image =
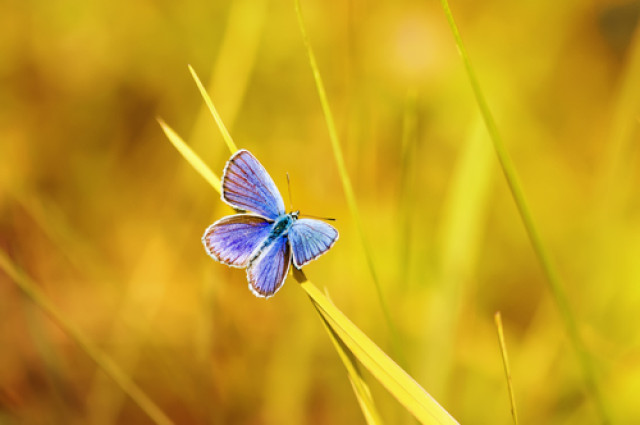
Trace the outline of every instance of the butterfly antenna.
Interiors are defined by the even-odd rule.
[[[324,217],[320,217],[306,214],[302,214],[299,216],[304,217],[313,218],[315,219],[327,221],[336,221],[336,218]]]
[[[287,171],[286,175],[288,188],[288,192],[290,205],[290,211],[293,211],[293,202],[291,189],[289,173]]]

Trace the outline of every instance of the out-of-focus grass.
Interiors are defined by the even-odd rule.
[[[283,190],[288,170],[298,209],[335,218],[342,237],[330,253],[304,269],[310,278],[327,286],[336,305],[386,351],[393,352],[358,236],[344,198],[292,2],[263,2],[255,11],[241,1],[168,3],[62,2],[7,2],[0,19],[0,245],[78,329],[123,365],[131,378],[177,423],[363,423],[362,415],[344,371],[316,316],[292,282],[265,304],[248,293],[243,273],[212,263],[200,246],[201,233],[214,219],[228,213],[215,192],[168,145],[154,118],[160,115],[193,145],[218,175],[229,155],[184,66],[189,62],[200,72],[237,144],[252,148]],[[483,170],[464,169],[475,146],[488,145],[478,129],[477,108],[439,3],[301,2],[344,152],[344,156],[381,285],[413,376],[462,423],[513,423],[492,314],[502,311],[520,423],[599,423],[561,323],[507,188],[489,152]],[[639,423],[640,333],[636,318],[640,300],[640,211],[638,201],[637,3],[528,2],[451,3],[474,64],[549,250],[557,266],[615,423]],[[104,396],[114,423],[146,423],[145,415],[109,381],[65,335],[45,320],[31,328],[22,296],[3,274],[0,278],[0,422],[38,424],[58,417],[85,424]],[[388,423],[406,423],[405,410],[363,370],[381,417]],[[403,128],[410,129],[408,155],[402,156]],[[195,129],[200,114],[206,132]]]
[[[510,155],[507,150],[498,130],[497,124],[491,112],[461,37],[447,0],[442,0],[441,3],[454,37],[456,45],[472,87],[481,114],[492,142],[506,180],[524,226],[535,253],[539,261],[560,314],[566,331],[581,367],[588,391],[593,399],[601,421],[608,424],[611,419],[598,381],[596,377],[591,357],[580,333],[562,281],[555,264],[551,259],[548,248],[543,241],[539,230],[525,196],[523,188]]]
[[[4,252],[0,252],[0,268],[40,310],[50,316],[69,338],[75,342],[85,354],[93,360],[99,368],[109,376],[121,389],[125,393],[158,425],[169,425],[173,423],[162,411],[131,379],[113,360],[92,344],[65,316],[61,311],[48,300],[31,280],[17,269]],[[55,355],[48,352],[44,354],[50,361]],[[59,389],[52,385],[55,390]]]

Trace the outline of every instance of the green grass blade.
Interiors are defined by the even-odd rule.
[[[220,180],[210,169],[195,152],[191,150],[181,137],[174,131],[161,119],[157,117],[157,120],[169,140],[178,151],[189,163],[208,183],[212,185],[215,190],[220,194],[221,188]]]
[[[311,283],[301,271],[293,270],[294,276],[303,288],[325,320],[344,344],[353,354],[399,402],[423,424],[457,424],[458,422],[410,376],[396,363],[389,357],[358,328]]]
[[[217,111],[212,101],[207,92],[196,73],[194,69],[189,65],[188,67],[195,82],[203,98],[213,117],[221,132],[226,144],[232,153],[236,152],[238,150],[230,135]]]
[[[18,269],[4,252],[0,250],[0,268],[16,283],[20,290],[54,321],[97,365],[101,369],[110,377],[153,422],[159,425],[169,425],[174,423],[162,411],[133,381],[111,358],[98,348],[76,328],[72,324],[58,309],[37,287],[31,280]]]
[[[346,198],[349,210],[356,226],[364,251],[368,267],[370,271],[385,319],[389,327],[395,352],[402,359],[402,363],[406,364],[399,338],[399,334],[393,321],[377,275],[370,246],[363,228],[350,178],[348,174],[342,153],[335,124],[319,70],[307,33],[301,11],[299,0],[295,0],[295,7],[299,26],[310,64],[328,129],[329,137]]]
[[[604,423],[610,423],[609,416],[595,373],[591,358],[579,333],[576,321],[570,307],[569,301],[556,269],[552,262],[536,226],[530,209],[526,201],[524,193],[511,158],[505,147],[492,114],[489,107],[467,53],[447,0],[440,0],[454,37],[456,46],[460,54],[475,97],[509,187],[529,238],[536,255],[541,265],[553,297],[559,310],[572,345],[579,359],[586,384],[594,400],[599,414]]]
[[[518,420],[515,399],[512,383],[512,379],[506,346],[502,321],[500,312],[496,312],[494,316],[498,335],[498,339],[500,347],[505,375],[507,380],[507,384],[511,407],[511,413],[514,421],[514,425],[518,425]]]

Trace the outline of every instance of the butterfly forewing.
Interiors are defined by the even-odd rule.
[[[249,287],[256,296],[263,297],[269,297],[275,294],[283,284],[288,272],[291,261],[291,250],[286,236],[283,235],[278,237],[269,245],[254,259],[250,263],[247,269],[247,275],[249,283]]]
[[[240,150],[230,158],[223,173],[222,184],[222,199],[235,208],[253,212],[273,220],[285,213],[284,202],[274,182],[262,165],[249,151]]]
[[[329,250],[338,238],[338,232],[334,227],[322,221],[311,219],[298,219],[291,227],[288,234],[293,254],[294,265],[298,268],[300,268]]]
[[[239,214],[222,218],[207,228],[202,239],[204,245],[207,252],[216,260],[231,266],[238,267],[246,267],[255,252],[269,235],[272,226],[272,222],[260,216],[249,214]]]

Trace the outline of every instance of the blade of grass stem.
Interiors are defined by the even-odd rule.
[[[347,370],[351,384],[366,421],[368,425],[383,424],[382,420],[378,412],[372,397],[370,390],[363,377],[353,354],[344,344],[333,329],[319,309],[319,307],[314,303],[314,307],[318,313],[323,324],[338,354],[345,366]]]
[[[222,134],[224,140],[231,152],[233,153],[237,151],[237,148],[224,124],[215,107],[207,92],[196,73],[194,69],[189,65],[188,66],[189,70],[204,100],[212,115]]]
[[[343,343],[353,354],[380,382],[397,400],[423,424],[457,424],[458,422],[410,376],[359,329],[308,280],[302,271],[294,269],[293,274],[323,317]]]
[[[153,422],[159,425],[169,425],[174,423],[162,411],[133,381],[111,358],[97,347],[77,329],[73,325],[47,297],[38,289],[36,284],[15,266],[5,252],[0,251],[0,268],[16,283],[20,290],[54,321],[95,363],[102,370],[110,377]]]
[[[213,186],[216,191],[220,193],[221,189],[220,179],[212,172],[195,152],[184,142],[182,138],[165,123],[161,118],[157,118],[158,123],[159,123],[168,139],[187,161],[207,182]]]
[[[460,55],[481,113],[491,139],[504,175],[535,253],[539,260],[553,297],[559,310],[572,345],[577,354],[588,389],[592,396],[601,419],[606,423],[610,423],[609,416],[596,376],[593,364],[584,342],[579,333],[577,324],[556,268],[553,264],[536,226],[514,166],[510,156],[504,145],[496,124],[467,53],[447,0],[441,0],[441,4],[454,37],[456,46]]]
[[[516,407],[514,392],[513,391],[512,380],[504,335],[503,326],[500,312],[495,312],[494,319],[496,324],[499,343],[508,389],[512,418],[513,416],[514,425],[518,425],[518,421]]]
[[[295,0],[295,7],[300,30],[313,74],[321,105],[328,129],[329,137],[350,212],[356,226],[364,251],[368,267],[370,271],[384,316],[390,331],[394,350],[405,365],[404,356],[399,337],[399,333],[392,319],[377,275],[371,250],[360,217],[355,196],[343,157],[335,124],[319,70],[309,39],[301,12],[300,1]]]

